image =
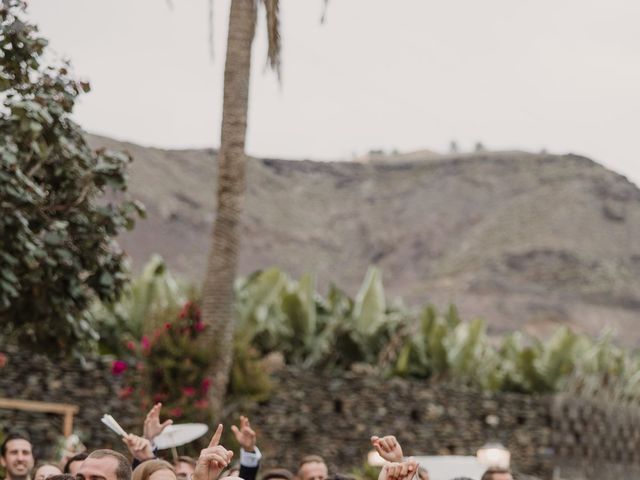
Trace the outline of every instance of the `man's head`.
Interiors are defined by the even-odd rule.
[[[294,480],[294,476],[293,473],[286,469],[280,468],[277,468],[266,471],[262,477],[262,480]]]
[[[303,458],[299,465],[298,476],[299,480],[326,480],[328,476],[328,468],[322,457],[315,455],[310,455]]]
[[[49,463],[42,463],[34,469],[32,476],[31,475],[32,480],[45,480],[52,476],[62,474],[62,471],[56,465]]]
[[[7,436],[0,448],[0,462],[6,470],[6,480],[19,480],[26,479],[34,465],[34,458],[30,441],[26,436],[14,433]]]
[[[511,473],[508,469],[498,468],[489,468],[483,475],[480,480],[513,480],[513,477]]]
[[[196,460],[191,457],[187,456],[180,456],[174,464],[175,472],[178,479],[187,479],[195,472]]]
[[[221,475],[224,475],[220,479],[228,477],[231,478],[239,477],[240,468],[240,464],[236,461],[231,464],[227,470],[222,472]]]
[[[85,452],[81,452],[69,458],[65,464],[63,471],[63,473],[68,473],[75,476],[82,463],[89,455]]]
[[[93,451],[82,463],[76,474],[77,480],[131,480],[132,472],[129,461],[121,454],[115,451],[106,449]]]

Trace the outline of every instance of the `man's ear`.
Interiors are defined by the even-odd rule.
[[[0,464],[2,467],[6,467],[6,462],[4,456],[0,456]]]

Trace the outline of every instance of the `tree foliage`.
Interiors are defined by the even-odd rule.
[[[53,351],[67,352],[81,347],[97,337],[86,310],[94,297],[107,301],[116,299],[127,278],[122,253],[114,240],[120,230],[132,227],[134,216],[143,213],[141,204],[121,198],[126,187],[126,167],[130,160],[127,154],[102,150],[94,152],[87,143],[83,131],[71,118],[77,97],[90,89],[89,84],[72,78],[68,63],[52,64],[45,61],[47,41],[38,34],[37,28],[25,19],[25,3],[21,0],[3,0],[0,4],[0,113],[0,319],[3,328],[2,334],[23,344]]]

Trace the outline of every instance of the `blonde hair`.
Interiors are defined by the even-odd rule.
[[[161,470],[169,470],[175,474],[175,470],[173,466],[169,463],[163,460],[154,459],[145,461],[138,466],[136,468],[133,472],[132,480],[149,480],[150,476],[154,473]]]

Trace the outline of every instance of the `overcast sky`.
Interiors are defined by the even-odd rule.
[[[254,67],[251,88],[248,151],[258,156],[298,159],[347,159],[372,149],[414,150],[426,148],[444,152],[454,138],[464,150],[481,141],[489,148],[578,153],[592,158],[640,183],[640,0],[330,0],[327,22],[320,26],[322,0],[281,0],[283,52],[283,83],[279,86],[274,75],[264,71],[267,44],[261,23],[254,46]],[[215,0],[215,62],[209,61],[207,0],[172,0],[173,10],[165,0],[29,0],[31,15],[58,54],[71,58],[77,73],[92,82],[93,90],[77,108],[77,119],[87,130],[136,143],[162,147],[218,146],[224,55],[229,0]]]

